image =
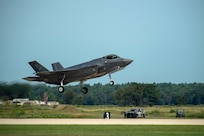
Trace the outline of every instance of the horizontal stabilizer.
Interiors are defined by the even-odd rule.
[[[49,71],[48,69],[43,66],[38,62],[36,61],[31,61],[33,62],[29,62],[29,63],[33,69],[34,69],[36,73],[42,72]]]
[[[31,81],[40,81],[39,77],[27,77],[23,78],[24,80]]]
[[[61,66],[60,62],[57,62],[52,64],[53,71],[57,71],[62,70],[64,69],[62,65]]]

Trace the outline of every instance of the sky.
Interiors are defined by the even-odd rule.
[[[24,77],[33,76],[34,70],[28,65],[28,61],[37,60],[51,71],[51,63],[60,62],[65,67],[71,66],[110,54],[116,54],[121,57],[127,58],[135,60],[123,70],[113,74],[112,77],[115,82],[120,84],[129,82],[148,83],[161,83],[165,82],[178,83],[183,83],[204,82],[204,0],[17,0],[0,0],[0,82],[28,82],[21,79]],[[109,76],[89,80],[85,82],[91,84],[96,83],[100,83],[104,84],[109,83]]]

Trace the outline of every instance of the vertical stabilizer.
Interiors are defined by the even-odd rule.
[[[52,64],[53,71],[56,71],[64,69],[62,65],[61,66],[60,62],[57,62]]]
[[[50,71],[39,63],[39,62],[36,61],[33,61],[29,62],[29,63],[33,69],[34,69],[36,73],[48,71]]]

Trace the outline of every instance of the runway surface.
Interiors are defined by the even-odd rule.
[[[204,125],[204,119],[0,119],[0,124],[9,125]]]

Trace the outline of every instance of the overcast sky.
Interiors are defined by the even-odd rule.
[[[35,59],[51,70],[51,63],[59,61],[66,67],[81,63],[113,53],[125,58],[133,59],[135,61],[123,70],[113,74],[112,77],[115,83],[140,82],[141,83],[159,83],[164,82],[181,83],[204,82],[204,0],[0,0],[0,81],[11,82],[27,82],[20,79],[27,76],[33,76],[34,70],[26,63]],[[104,77],[90,80],[84,83],[100,83],[104,84],[109,83],[108,75]]]

